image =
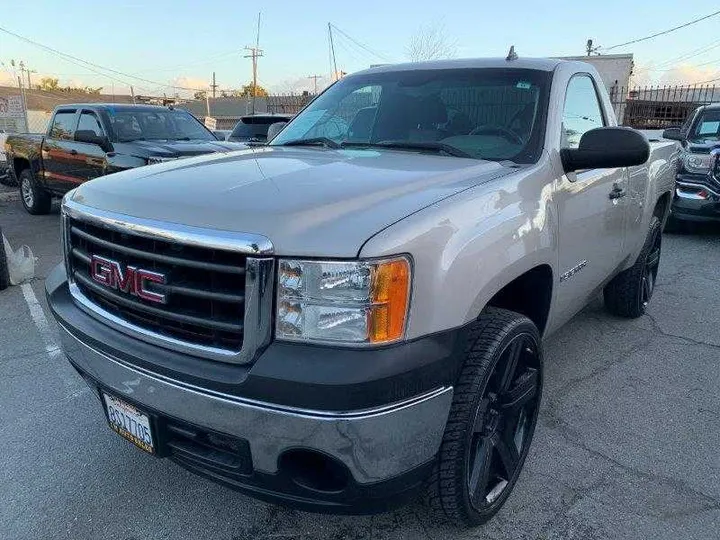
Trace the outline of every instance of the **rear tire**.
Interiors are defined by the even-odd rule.
[[[605,308],[614,315],[630,318],[637,318],[644,314],[654,291],[661,255],[662,237],[661,224],[657,216],[652,216],[649,229],[644,246],[634,265],[618,275],[605,286],[604,293]]]
[[[14,177],[8,168],[5,172],[0,172],[0,184],[7,186],[13,187],[17,186],[17,182],[16,182]]]
[[[45,189],[38,185],[30,169],[27,168],[22,170],[19,176],[20,193],[22,203],[27,212],[33,215],[38,215],[47,214],[51,211],[52,200],[51,196]]]
[[[542,349],[539,331],[527,317],[505,309],[486,308],[470,330],[465,347],[465,360],[454,391],[454,396],[436,466],[428,481],[425,501],[437,515],[458,525],[475,526],[483,524],[497,513],[509,496],[517,481],[529,449],[537,420],[542,389]]]

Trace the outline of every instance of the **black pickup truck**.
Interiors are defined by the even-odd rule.
[[[5,146],[10,173],[20,186],[22,204],[30,214],[44,214],[50,211],[52,197],[61,196],[81,183],[103,175],[127,169],[184,157],[243,149],[245,145],[217,140],[213,133],[186,111],[159,106],[103,104],[60,105],[56,108],[45,134],[24,134],[8,136]]]
[[[700,222],[720,222],[720,102],[697,108],[687,119],[682,127],[665,129],[663,138],[680,141],[683,149],[677,174],[670,218],[668,226],[691,232],[693,224]]]

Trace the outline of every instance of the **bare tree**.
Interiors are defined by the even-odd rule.
[[[416,62],[428,60],[450,58],[455,56],[457,51],[457,40],[449,37],[443,24],[434,23],[420,27],[416,33],[411,38],[409,44],[406,49],[406,53],[411,62]]]

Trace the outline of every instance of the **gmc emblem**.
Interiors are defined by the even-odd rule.
[[[103,286],[156,303],[166,303],[166,295],[148,290],[147,286],[149,282],[161,284],[166,284],[166,278],[164,274],[150,271],[127,265],[124,270],[120,262],[96,255],[91,256],[90,273],[93,280]]]

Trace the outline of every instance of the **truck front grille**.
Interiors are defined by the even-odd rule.
[[[67,270],[76,299],[121,330],[152,342],[192,352],[199,355],[232,362],[247,362],[270,338],[270,326],[272,259],[253,258],[230,243],[227,249],[203,245],[193,238],[193,242],[183,242],[183,235],[165,234],[161,229],[145,235],[147,227],[119,226],[117,220],[88,219],[78,212],[67,212],[64,206],[63,220]],[[247,319],[251,335],[248,341]]]
[[[238,351],[242,347],[243,333],[245,271],[245,256],[212,249],[202,249],[121,233],[71,219],[69,223],[70,253],[74,279],[83,294],[118,317],[167,336],[202,345]],[[119,263],[119,267],[126,273],[128,267],[148,270],[165,276],[165,284],[149,283],[147,287],[167,298],[165,303],[152,302],[98,283],[91,275],[91,259],[94,255]]]

